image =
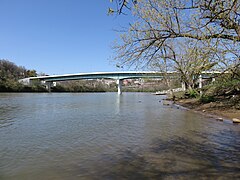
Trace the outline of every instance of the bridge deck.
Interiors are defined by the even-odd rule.
[[[28,79],[33,80],[52,81],[64,81],[71,80],[90,79],[112,79],[119,80],[135,78],[163,78],[163,76],[177,76],[178,74],[177,72],[173,71],[166,72],[148,71],[121,71],[119,72],[103,72],[83,73],[69,74],[59,75],[43,76],[35,77],[31,77]],[[208,76],[221,73],[221,72],[216,71],[212,72],[207,72],[207,71],[202,73],[203,75]]]

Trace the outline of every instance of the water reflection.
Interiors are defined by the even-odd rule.
[[[227,142],[224,136],[229,132],[223,131],[220,135],[212,134],[203,134],[199,142],[191,140],[187,138],[175,136],[171,140],[165,141],[159,138],[154,140],[151,145],[150,149],[140,152],[125,151],[119,158],[115,156],[107,159],[107,161],[101,163],[107,163],[111,162],[111,169],[107,171],[101,171],[95,174],[99,173],[103,179],[107,178],[114,179],[158,179],[167,178],[176,179],[182,178],[186,179],[203,178],[210,178],[214,179],[219,177],[224,178],[240,178],[240,157],[239,146],[240,142],[239,138],[234,138],[234,142]],[[215,137],[219,142],[219,144],[213,144],[206,142],[206,137]],[[239,137],[239,133],[233,135]]]
[[[116,98],[115,105],[115,109],[116,115],[120,114],[120,110],[121,102],[123,98],[123,96],[121,95],[116,95],[115,100]]]

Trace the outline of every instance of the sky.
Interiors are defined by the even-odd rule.
[[[109,7],[115,7],[107,0],[0,0],[0,59],[6,59],[14,63],[19,66],[23,66],[29,69],[35,69],[38,73],[42,72],[50,75],[55,74],[62,74],[88,72],[114,71],[118,70],[112,60],[113,52],[111,46],[118,36],[115,30],[127,26],[131,19],[131,15],[111,16],[106,15]]]

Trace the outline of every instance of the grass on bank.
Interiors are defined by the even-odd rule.
[[[240,81],[236,79],[232,79],[234,80],[224,81],[217,81],[211,84],[207,85],[202,88],[200,93],[200,89],[188,90],[185,92],[180,92],[174,93],[175,97],[177,101],[185,99],[194,99],[194,104],[199,105],[207,104],[210,103],[215,106],[217,107],[228,108],[234,108],[240,110]]]

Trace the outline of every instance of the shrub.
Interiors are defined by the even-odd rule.
[[[201,103],[208,103],[216,101],[215,100],[214,96],[212,96],[202,95],[199,100],[200,100]]]
[[[195,98],[199,97],[199,95],[198,91],[193,89],[189,89],[186,93],[185,95],[189,98]]]
[[[220,81],[220,80],[212,84],[204,87],[203,92],[204,90],[204,95],[211,96],[215,96],[230,95],[239,94],[240,90],[240,81],[236,79],[233,80],[224,81]]]

